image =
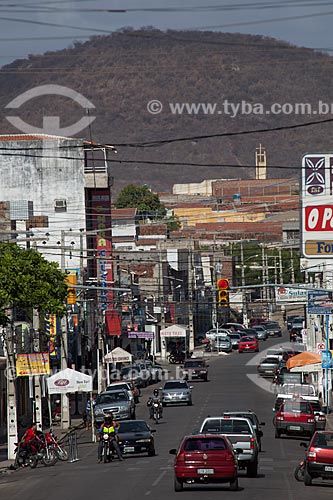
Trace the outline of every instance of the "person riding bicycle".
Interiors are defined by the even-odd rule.
[[[149,411],[150,419],[152,419],[154,414],[154,403],[156,403],[159,405],[158,409],[160,418],[162,418],[163,409],[160,397],[159,398],[159,393],[158,389],[154,389],[153,394],[154,395],[150,396],[147,402],[147,407],[148,405]]]
[[[109,414],[104,417],[104,422],[98,430],[99,434],[98,456],[98,460],[99,464],[102,460],[103,442],[103,434],[109,434],[111,438],[111,442],[114,449],[119,459],[120,460],[124,460],[118,443],[116,434],[120,427],[120,424],[114,420],[112,414]]]

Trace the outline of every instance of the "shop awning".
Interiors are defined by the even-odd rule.
[[[188,329],[183,327],[179,325],[172,325],[160,331],[161,338],[162,337],[171,337],[169,338],[186,337],[187,335]]]
[[[133,358],[132,354],[123,349],[119,347],[117,347],[104,356],[104,361],[108,363],[114,363],[127,362],[131,363]]]
[[[299,354],[288,359],[287,363],[286,364],[287,369],[291,369],[297,367],[301,367],[312,364],[321,363],[322,361],[321,355],[318,354],[313,352],[306,351]]]
[[[67,368],[59,372],[52,376],[47,379],[47,383],[48,389],[49,394],[62,394],[80,392],[91,392],[93,388],[92,380],[92,376]]]

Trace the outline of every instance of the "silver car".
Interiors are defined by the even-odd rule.
[[[277,368],[279,364],[279,362],[278,358],[274,357],[267,357],[260,361],[260,362],[257,366],[257,370],[258,374],[264,377],[269,377],[273,378],[275,374]]]
[[[238,346],[241,338],[241,334],[236,332],[230,332],[228,335],[229,339],[230,338],[233,350],[234,349],[238,349]]]
[[[135,406],[134,399],[130,399],[127,390],[121,389],[119,390],[106,391],[98,394],[95,406],[94,407],[94,415],[96,424],[99,425],[103,423],[104,417],[108,414],[112,414],[116,420],[127,419],[135,419]]]
[[[258,340],[262,340],[266,341],[268,337],[268,335],[267,331],[264,327],[259,325],[256,325],[251,327],[254,331],[255,329],[257,333],[257,336]]]
[[[191,407],[192,403],[192,386],[189,386],[185,380],[175,380],[171,381],[167,381],[164,385],[164,387],[159,389],[162,391],[161,396],[162,405],[166,406],[169,404],[186,404]]]
[[[225,352],[229,353],[232,352],[233,348],[231,340],[229,336],[230,335],[216,335],[214,340],[213,343],[213,350],[220,352]]]

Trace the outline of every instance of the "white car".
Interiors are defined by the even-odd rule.
[[[130,400],[134,399],[134,397],[131,385],[129,382],[124,382],[126,381],[122,382],[115,382],[107,386],[106,391],[112,391],[118,389],[122,389],[126,390],[129,396]]]
[[[208,340],[212,342],[215,338],[217,334],[229,335],[230,331],[226,329],[218,328],[220,329],[212,329],[207,332],[206,333],[205,335]]]

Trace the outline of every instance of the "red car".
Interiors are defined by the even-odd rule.
[[[244,336],[243,338],[242,336],[238,345],[238,349],[239,353],[248,352],[259,352],[259,343],[257,338],[248,336]]]
[[[312,480],[316,478],[333,479],[333,431],[317,431],[313,434],[309,447],[307,443],[301,443],[301,446],[308,447],[305,458],[304,481],[305,486],[312,486]]]
[[[202,434],[198,435],[185,436],[178,450],[174,449],[170,450],[170,454],[176,455],[174,466],[175,477],[174,482],[174,488],[176,492],[182,491],[184,484],[188,484],[197,483],[201,484],[212,483],[230,483],[230,490],[234,491],[238,489],[237,458],[231,443],[226,436],[211,434]]]
[[[275,424],[275,437],[280,438],[281,434],[287,434],[307,435],[312,436],[315,431],[316,423],[315,417],[312,406],[309,402],[303,400],[291,399],[283,402],[274,420]]]

